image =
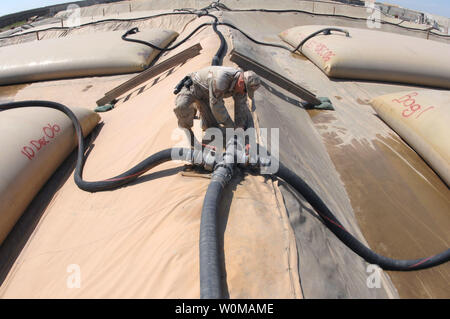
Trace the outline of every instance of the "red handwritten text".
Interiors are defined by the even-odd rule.
[[[334,52],[323,43],[314,39],[311,39],[306,42],[304,46],[309,49],[310,49],[320,57],[321,57],[324,62],[329,62],[332,57],[336,55]],[[304,39],[306,37],[302,34],[300,34],[300,41]]]
[[[418,103],[416,103],[416,99],[415,98],[420,95],[419,94],[418,92],[412,92],[402,97],[397,99],[393,99],[392,102],[395,102],[401,105],[406,108],[401,113],[403,117],[408,118],[412,115],[418,112],[415,117],[415,119],[419,118],[422,114],[429,110],[434,109],[434,106],[425,107]]]
[[[45,146],[50,143],[51,139],[55,138],[56,134],[61,130],[60,126],[56,124],[54,125],[48,124],[42,128],[43,136],[38,138],[39,139],[30,140],[29,145],[22,147],[21,153],[25,155],[31,161],[39,151]]]

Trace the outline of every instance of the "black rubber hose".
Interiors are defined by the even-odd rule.
[[[212,65],[214,66],[221,65],[221,60],[223,57],[225,53],[226,45],[226,41],[223,35],[217,28],[218,23],[216,22],[214,22],[212,26],[214,31],[218,36],[220,40],[220,46],[218,50],[214,56],[212,60],[211,66]]]
[[[204,23],[200,25],[196,28],[188,35],[182,40],[170,47],[163,48],[155,45],[149,42],[140,40],[138,39],[128,38],[128,35],[135,34],[140,30],[136,27],[131,29],[122,35],[122,40],[141,44],[146,45],[152,48],[163,52],[172,50],[176,48],[187,41],[191,37],[201,28],[208,25],[212,25],[214,31],[219,38],[220,42],[220,46],[213,58],[211,65],[220,65],[223,57],[225,53],[226,43],[225,39],[222,33],[216,27],[220,24],[217,17],[213,15],[209,14],[207,10],[204,11],[207,13],[196,13],[191,11],[187,9],[179,9],[182,10],[186,10],[188,14],[197,14],[199,17],[206,16],[210,17],[214,19],[214,23]]]
[[[203,204],[201,217],[199,249],[200,257],[200,299],[219,299],[223,298],[222,279],[219,252],[217,214],[218,203],[221,197],[221,194],[225,184],[222,180],[214,180],[212,179],[207,189]]]
[[[238,31],[242,34],[247,38],[253,42],[260,45],[281,48],[286,50],[291,51],[291,49],[285,46],[278,44],[262,42],[255,39],[249,35],[247,34],[239,28],[229,23],[223,22],[221,22],[217,24],[220,25],[222,25],[230,27]]]
[[[281,48],[287,50],[291,52],[292,50],[285,46],[278,44],[262,42],[255,39],[243,31],[239,28],[229,23],[223,22],[219,22],[215,23],[207,22],[209,23],[204,23],[200,25],[181,41],[171,47],[166,48],[162,48],[148,42],[136,39],[127,38],[128,34],[133,34],[135,28],[132,29],[126,32],[122,37],[123,40],[143,44],[151,47],[154,49],[164,51],[169,51],[174,49],[188,40],[192,36],[201,28],[205,26],[217,24],[215,25],[222,25],[230,27],[238,31],[250,40],[255,43],[261,45],[274,47]],[[220,52],[224,42],[223,43],[221,39],[221,47],[218,52]],[[132,33],[128,33],[131,31]]]
[[[315,32],[304,38],[292,52],[293,53],[298,50],[310,39],[322,33],[326,35],[330,35],[331,33],[331,31],[336,31],[340,32],[345,33],[347,37],[350,37],[349,31],[338,28],[325,28]]]
[[[376,264],[385,270],[406,271],[410,271],[424,269],[436,266],[444,263],[450,261],[450,249],[436,255],[427,258],[423,258],[412,260],[397,260],[382,256],[374,252],[363,244],[346,230],[332,213],[326,205],[316,193],[299,177],[280,162],[278,171],[275,175],[287,182],[307,200],[322,218],[326,226],[347,246],[354,252],[371,264]]]
[[[218,205],[221,198],[222,192],[225,186],[230,180],[233,174],[234,160],[234,156],[236,152],[230,152],[230,145],[227,145],[227,152],[224,157],[223,161],[215,166],[203,203],[201,218],[199,247],[200,257],[200,295],[201,299],[219,299],[224,298],[223,293],[221,263],[219,252],[218,231],[218,223],[217,219]]]
[[[197,17],[206,16],[210,17],[214,19],[214,21],[212,24],[213,31],[216,33],[220,41],[220,45],[219,48],[214,56],[212,60],[211,65],[216,66],[221,65],[221,63],[222,59],[226,52],[225,53],[226,47],[226,41],[222,33],[217,29],[217,25],[219,24],[219,21],[217,17],[211,14],[209,14],[208,9],[210,7],[206,7],[200,10],[205,12],[203,13],[199,13]]]
[[[139,28],[135,27],[129,30],[122,35],[122,40],[141,44],[148,46],[152,48],[163,52],[172,50],[176,48],[187,41],[191,37],[200,29],[205,26],[213,25],[218,22],[218,18],[213,15],[201,13],[197,13],[190,11],[187,9],[179,9],[180,11],[183,10],[188,12],[178,12],[178,14],[195,14],[199,17],[204,16],[208,16],[214,18],[214,23],[204,23],[198,26],[188,35],[182,40],[170,47],[159,47],[149,42],[137,39],[129,38],[128,39],[128,35],[135,34],[139,32]]]
[[[78,148],[77,161],[74,176],[75,182],[80,189],[90,192],[96,192],[114,189],[132,181],[142,174],[158,165],[171,160],[174,153],[179,157],[176,159],[181,159],[192,162],[196,151],[191,149],[177,148],[163,150],[152,155],[124,173],[112,178],[103,181],[87,182],[82,179],[82,174],[85,160],[84,155],[84,141],[81,126],[75,114],[67,107],[59,103],[49,101],[31,100],[30,101],[10,102],[11,103],[0,104],[0,110],[6,110],[25,107],[44,107],[56,109],[66,114],[71,120],[75,128],[78,141]]]
[[[137,28],[133,28],[128,31],[122,35],[122,39],[125,41],[137,43],[141,44],[146,45],[156,50],[163,51],[169,51],[174,49],[184,43],[191,37],[200,29],[205,26],[208,26],[214,24],[212,23],[204,23],[196,27],[189,35],[188,35],[182,40],[170,47],[162,48],[164,47],[159,47],[149,42],[140,40],[138,39],[127,38],[128,35],[137,33],[140,30]]]

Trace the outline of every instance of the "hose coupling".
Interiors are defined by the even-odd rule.
[[[206,148],[203,152],[203,168],[208,171],[213,171],[215,167],[216,163],[216,152],[213,150],[207,150]]]
[[[219,162],[214,168],[214,169],[213,173],[211,177],[212,180],[217,180],[223,182],[224,184],[228,183],[231,179],[233,175],[234,170],[232,165],[224,163],[225,162]]]

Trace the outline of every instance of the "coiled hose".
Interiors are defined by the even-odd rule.
[[[84,155],[84,141],[81,126],[76,116],[69,108],[62,104],[50,101],[30,100],[31,101],[9,102],[11,103],[0,104],[0,110],[6,110],[25,107],[45,107],[58,110],[66,114],[71,120],[75,128],[78,142],[78,148],[77,161],[74,176],[75,182],[80,189],[90,192],[96,192],[110,190],[121,186],[130,182],[151,169],[159,165],[172,159],[172,154],[176,154],[179,160],[191,161],[199,155],[195,154],[200,151],[182,148],[173,148],[160,151],[150,156],[124,173],[109,179],[101,181],[88,182],[82,179],[82,174],[85,160]]]
[[[288,183],[305,198],[322,218],[326,226],[349,248],[369,263],[377,265],[385,270],[406,271],[410,271],[430,268],[444,263],[450,261],[450,249],[434,256],[412,260],[397,260],[382,256],[374,252],[363,244],[345,229],[318,195],[298,176],[280,162],[278,171],[275,175]]]

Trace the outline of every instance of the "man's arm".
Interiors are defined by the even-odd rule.
[[[237,128],[243,128],[244,130],[248,128],[248,123],[249,109],[247,103],[247,94],[236,94],[234,95],[233,96],[234,102],[235,120],[235,124]]]
[[[225,107],[223,99],[223,92],[214,87],[214,80],[212,77],[208,79],[209,91],[209,96],[210,108],[212,112],[218,123],[222,124],[226,127],[233,127],[234,125]]]

